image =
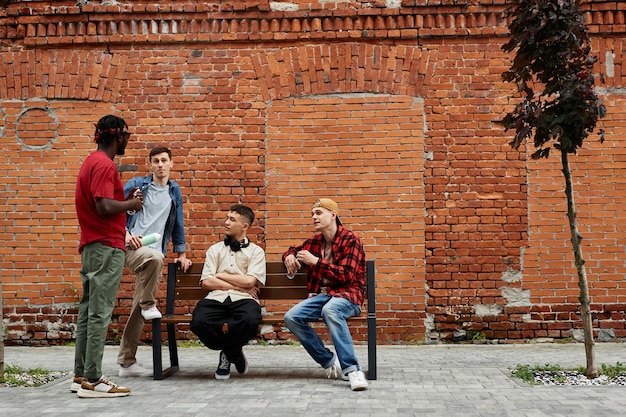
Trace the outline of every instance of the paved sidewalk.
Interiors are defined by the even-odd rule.
[[[580,344],[526,344],[522,345],[446,345],[424,346],[380,346],[378,352],[378,380],[370,382],[369,391],[352,392],[347,381],[325,379],[321,370],[299,346],[251,346],[244,348],[250,364],[250,372],[240,377],[234,369],[229,381],[216,381],[213,376],[218,360],[218,353],[204,348],[180,348],[181,371],[162,382],[147,378],[118,378],[115,362],[117,346],[107,346],[103,363],[105,374],[118,383],[132,388],[130,397],[107,399],[81,399],[69,392],[70,377],[38,388],[0,388],[0,416],[7,417],[29,415],[46,416],[166,417],[179,416],[317,416],[321,417],[406,416],[525,416],[611,417],[626,415],[626,389],[622,386],[530,386],[510,376],[510,370],[520,363],[532,365],[558,364],[566,368],[585,365],[584,345]],[[5,358],[7,365],[19,365],[26,368],[41,367],[52,370],[73,370],[73,347],[6,347]],[[626,362],[626,344],[604,343],[595,345],[597,364],[613,365]],[[138,361],[151,368],[151,350],[148,346],[139,348]],[[361,363],[366,364],[366,346],[356,346]]]

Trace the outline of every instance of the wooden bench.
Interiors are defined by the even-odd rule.
[[[191,314],[176,314],[176,308],[180,301],[191,301],[196,302],[206,296],[207,291],[200,288],[199,281],[203,267],[203,263],[194,263],[186,273],[179,269],[177,263],[168,263],[167,287],[165,313],[162,318],[152,320],[153,346],[153,358],[154,380],[162,380],[179,370],[178,350],[176,341],[177,325],[191,322]],[[267,268],[266,285],[261,288],[259,300],[293,300],[290,306],[307,297],[306,276],[304,269],[299,272],[293,280],[289,280],[286,276],[286,269],[282,262],[276,261],[266,263]],[[375,276],[374,261],[366,261],[366,299],[367,313],[350,319],[349,321],[366,321],[367,327],[368,362],[367,377],[371,380],[377,379],[376,356],[376,322],[375,299]],[[163,370],[162,351],[162,324],[166,325],[170,362],[170,366]],[[261,324],[273,324],[282,323],[284,314],[270,314],[263,315]]]

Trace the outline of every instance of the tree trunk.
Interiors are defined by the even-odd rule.
[[[571,237],[571,241],[573,246],[575,261],[578,277],[578,283],[580,291],[581,317],[584,333],[584,340],[586,356],[586,370],[585,375],[589,378],[596,378],[599,374],[597,367],[596,369],[594,354],[594,344],[592,320],[588,284],[580,242],[582,238],[578,231],[574,201],[572,178],[567,152],[561,149],[561,158],[566,185],[565,191],[567,198],[568,214]]]

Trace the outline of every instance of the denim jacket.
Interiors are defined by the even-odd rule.
[[[172,201],[170,212],[167,219],[162,240],[162,252],[166,255],[168,245],[171,237],[173,243],[173,250],[177,253],[186,253],[186,243],[183,222],[183,210],[182,193],[179,185],[174,180],[168,180],[169,190],[169,194]],[[148,191],[148,187],[152,180],[152,174],[144,177],[134,177],[125,184],[124,188],[125,198],[133,188],[137,187],[143,192],[144,198]],[[131,231],[137,219],[137,214],[127,216],[126,228]]]

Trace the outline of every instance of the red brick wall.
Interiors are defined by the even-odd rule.
[[[408,96],[361,94],[354,95],[342,94],[280,100],[269,105],[267,122],[266,199],[266,247],[268,259],[278,259],[288,246],[298,244],[312,234],[310,208],[317,197],[329,196],[338,201],[342,223],[362,236],[368,258],[376,259],[377,285],[377,308],[385,326],[385,337],[389,340],[410,340],[423,331],[423,317],[425,294],[424,277],[424,228],[425,198],[423,181],[424,141],[423,103]]]
[[[603,97],[609,114],[600,126],[606,130],[606,141],[602,144],[593,139],[570,161],[579,229],[582,236],[583,254],[590,289],[591,307],[599,337],[606,339],[625,337],[626,285],[626,226],[626,215],[623,210],[626,193],[625,111],[623,94],[608,91]],[[571,328],[581,329],[578,306],[579,291],[576,270],[573,264],[564,188],[564,178],[560,168],[560,155],[555,154],[545,161],[529,161],[529,181],[530,243],[524,255],[523,287],[531,293],[531,304],[518,312],[529,315],[523,336],[562,338],[571,337]]]
[[[525,154],[509,148],[507,137],[497,123],[510,101],[505,97],[512,95],[511,86],[501,83],[501,75],[507,64],[499,43],[489,36],[464,40],[435,39],[424,48],[438,50],[440,59],[431,81],[430,93],[425,99],[426,117],[429,128],[426,150],[432,152],[434,158],[426,164],[425,180],[428,212],[426,229],[428,304],[426,311],[430,325],[427,338],[461,340],[474,337],[479,332],[496,339],[520,338],[519,332],[507,332],[515,328],[515,318],[504,314],[494,315],[493,311],[500,311],[506,302],[501,293],[505,287],[519,287],[520,283],[506,283],[502,278],[520,271],[520,251],[527,245],[528,233],[526,171]]]
[[[183,187],[190,258],[202,263],[207,247],[220,238],[225,210],[236,201],[252,206],[259,217],[251,237],[267,249],[267,259],[277,259],[285,248],[311,235],[309,212],[312,200],[323,195],[337,199],[344,223],[363,237],[368,258],[376,260],[379,337],[384,344],[467,339],[477,336],[509,341],[577,336],[578,322],[577,281],[568,239],[563,182],[558,159],[528,161],[526,150],[513,151],[508,144],[512,135],[497,123],[515,103],[513,87],[500,81],[511,59],[500,50],[507,32],[501,17],[504,1],[427,2],[407,0],[401,9],[355,3],[296,3],[298,11],[275,11],[267,2],[197,3],[177,2],[78,6],[62,2],[12,4],[0,16],[0,139],[6,159],[6,180],[0,198],[6,217],[0,224],[0,263],[7,335],[10,343],[52,343],[73,338],[76,305],[81,292],[77,250],[78,230],[73,203],[75,178],[81,162],[92,149],[93,124],[106,113],[124,116],[134,132],[126,156],[117,159],[124,179],[147,173],[147,151],[156,144],[167,144],[174,152],[173,178]],[[597,70],[607,80],[600,91],[610,112],[601,127],[608,133],[604,145],[592,136],[578,156],[572,157],[577,202],[597,333],[602,339],[624,338],[626,256],[622,209],[626,163],[622,143],[625,139],[622,65],[625,12],[620,2],[595,1],[585,5],[598,61]],[[127,316],[133,289],[133,277],[126,273],[119,291],[110,338],[119,336]],[[279,330],[264,337],[286,337]],[[356,329],[356,339],[361,341],[363,329]]]

